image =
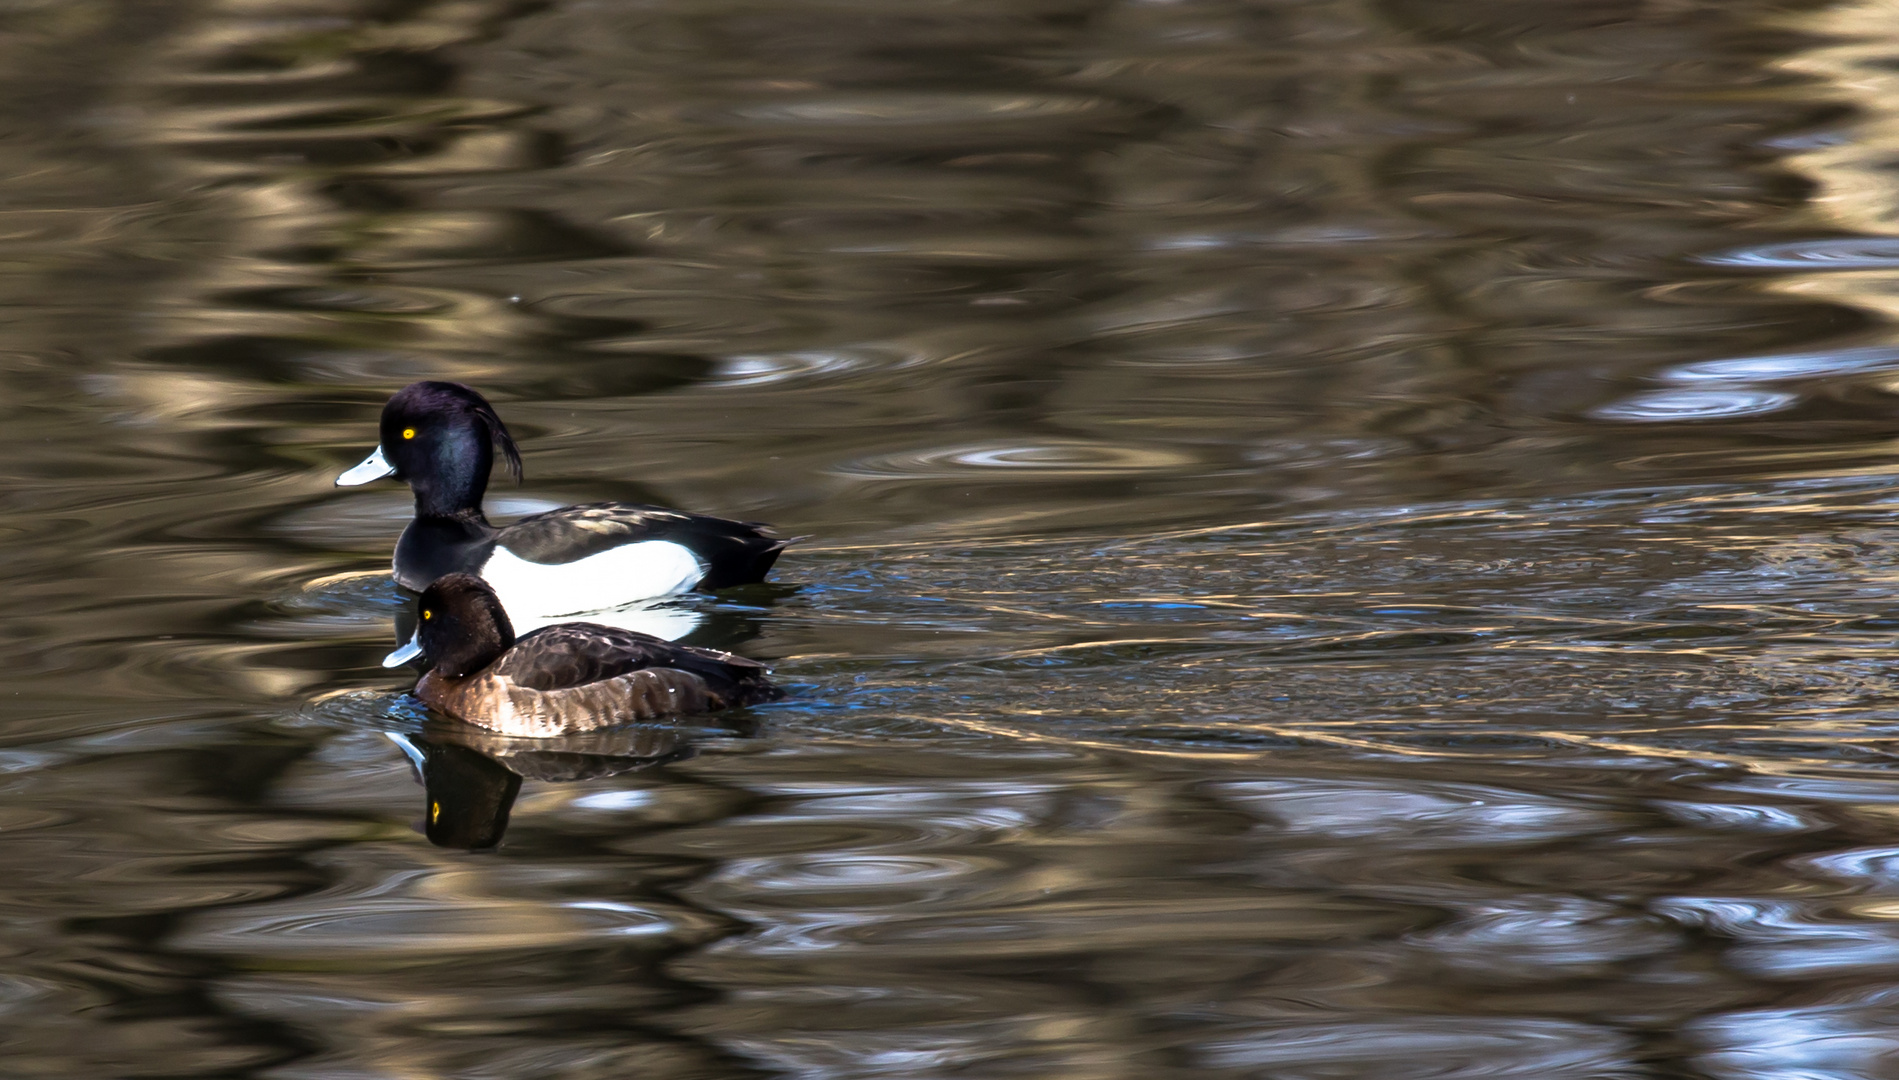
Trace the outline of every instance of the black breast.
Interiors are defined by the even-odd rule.
[[[430,517],[413,519],[399,538],[393,562],[396,579],[401,586],[420,592],[441,576],[451,573],[478,573],[493,551],[495,530],[478,518],[459,517],[453,518]]]

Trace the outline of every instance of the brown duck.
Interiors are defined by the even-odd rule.
[[[723,652],[674,644],[637,632],[591,623],[562,623],[536,630],[517,640],[500,600],[485,582],[471,574],[455,573],[438,578],[419,597],[417,633],[410,643],[387,656],[383,666],[395,667],[421,654],[429,667],[413,692],[432,709],[508,736],[547,737],[594,730],[627,722],[693,714],[774,700],[782,693],[767,680],[768,670],[759,663]]]

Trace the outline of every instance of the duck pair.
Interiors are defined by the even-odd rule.
[[[451,716],[500,732],[537,737],[591,730],[629,721],[682,715],[771,700],[779,695],[762,665],[730,654],[683,646],[646,634],[591,622],[556,622],[516,638],[515,621],[534,624],[700,589],[712,590],[761,581],[788,543],[762,525],[637,504],[595,503],[565,507],[496,527],[488,522],[480,506],[498,447],[514,476],[521,476],[520,454],[499,415],[481,395],[462,384],[430,381],[413,384],[392,397],[382,412],[379,444],[364,462],[338,476],[337,485],[354,487],[389,475],[407,482],[415,495],[416,514],[398,541],[393,561],[396,582],[420,593],[416,636],[383,662],[390,668],[422,655],[429,667],[415,691],[424,702]]]

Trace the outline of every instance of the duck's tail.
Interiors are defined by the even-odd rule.
[[[745,523],[757,530],[754,536],[745,538],[731,551],[714,560],[696,588],[703,591],[714,591],[735,586],[762,582],[786,547],[810,537],[779,538],[769,533],[766,526],[756,523]]]

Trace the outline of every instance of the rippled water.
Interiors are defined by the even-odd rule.
[[[1426,0],[500,3],[495,0],[23,0],[0,8],[0,581],[0,705],[0,1075],[24,1077],[703,1077],[1842,1078],[1899,1077],[1899,722],[1890,657],[1899,626],[1893,437],[1899,392],[1899,7],[1892,2]],[[524,446],[528,482],[491,493],[498,516],[617,497],[766,520],[803,535],[768,585],[686,600],[660,616],[774,665],[790,697],[740,713],[554,741],[499,739],[428,716],[378,664],[404,601],[386,574],[407,493],[330,486],[367,449],[385,396],[421,377],[462,379],[488,391]]]

